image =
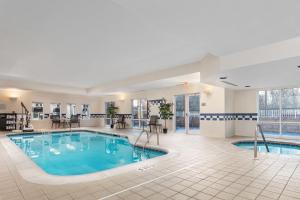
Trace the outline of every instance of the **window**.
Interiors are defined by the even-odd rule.
[[[87,104],[82,104],[81,107],[81,113],[82,119],[89,119],[90,118],[90,114],[89,105]]]
[[[145,99],[133,99],[132,102],[132,124],[133,128],[142,128],[144,123],[145,125],[148,117],[148,109],[147,100]]]
[[[115,106],[115,102],[111,101],[109,102],[105,102],[105,112],[106,116],[105,123],[106,125],[110,125],[111,124],[111,120],[109,116],[107,115],[108,111],[108,108],[112,106]]]
[[[50,113],[51,115],[60,116],[61,112],[60,106],[62,105],[59,103],[51,103],[50,106]]]
[[[300,135],[300,88],[290,88],[288,89],[259,91],[258,95],[259,111],[259,120],[262,125],[263,131],[271,134],[280,135],[290,136],[295,135]]]
[[[35,120],[42,120],[43,118],[43,103],[37,102],[33,102],[32,105],[32,119]]]
[[[67,118],[71,118],[72,115],[76,115],[76,104],[67,104],[67,111],[66,116]]]

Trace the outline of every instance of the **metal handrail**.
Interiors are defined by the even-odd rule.
[[[134,144],[135,147],[137,143],[143,134],[144,133],[148,134],[147,135],[147,141],[149,137],[149,134],[147,130],[142,130],[140,134],[136,140]]]
[[[258,125],[258,129],[261,134],[261,135],[263,139],[263,141],[265,145],[267,152],[270,152],[268,146],[267,142],[266,141],[265,137],[262,130],[261,125]]]
[[[155,134],[150,134],[148,138],[147,139],[147,140],[144,145],[143,147],[143,151],[145,149],[146,145],[150,143],[150,139],[152,135],[153,135]],[[160,133],[156,132],[157,138],[157,145],[159,145],[159,134]]]
[[[261,135],[266,148],[267,152],[270,152],[269,149],[267,142],[264,135],[260,124],[257,124],[255,131],[254,140],[254,158],[257,158],[257,133],[258,131]]]
[[[153,134],[151,134],[146,130],[142,130],[140,134],[136,140],[134,146],[136,146],[136,145],[143,134],[144,133],[146,133],[147,137],[147,140],[143,146],[143,150],[144,150],[147,144],[150,143],[150,139]],[[156,132],[157,136],[157,145],[159,145],[159,134],[157,133]]]
[[[254,159],[258,158],[257,157],[257,131],[258,127],[256,126],[254,133]]]
[[[150,139],[153,134],[150,134],[148,138],[147,136],[147,140],[143,146],[143,152],[145,148],[148,143],[150,143]]]

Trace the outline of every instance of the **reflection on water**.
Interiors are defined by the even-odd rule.
[[[56,175],[70,175],[90,173],[120,166],[131,163],[137,162],[159,156],[165,153],[145,149],[144,152],[141,148],[133,147],[126,138],[117,137],[87,132],[64,132],[62,133],[42,134],[28,135],[10,136],[10,139],[18,146],[36,163],[47,172]]]

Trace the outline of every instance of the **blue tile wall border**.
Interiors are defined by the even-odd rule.
[[[201,113],[200,116],[200,120],[205,121],[226,121],[237,120],[241,120],[256,121],[257,119],[257,113]]]
[[[258,114],[256,113],[201,113],[200,116],[200,120],[203,121],[225,121],[238,120],[253,121],[257,121],[257,118]],[[90,113],[90,118],[106,118],[106,114],[100,113],[92,113],[91,115]],[[117,114],[116,118],[118,118],[119,115],[124,115],[125,117],[125,119],[130,119],[132,118],[132,114]],[[50,117],[50,114],[44,114],[45,119]],[[61,116],[65,116],[64,112]],[[175,116],[171,116],[170,119],[171,119]]]

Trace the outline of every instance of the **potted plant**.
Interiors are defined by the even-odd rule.
[[[172,110],[172,105],[174,104],[170,103],[168,103],[164,102],[160,104],[159,109],[161,118],[164,119],[165,123],[164,125],[163,132],[164,133],[166,134],[167,132],[167,124],[166,126],[167,119],[168,119],[173,115]]]
[[[114,105],[112,105],[108,107],[107,110],[107,114],[110,118],[111,119],[110,122],[111,122],[110,127],[113,128],[114,128],[114,119],[117,113],[118,107],[112,106]]]

